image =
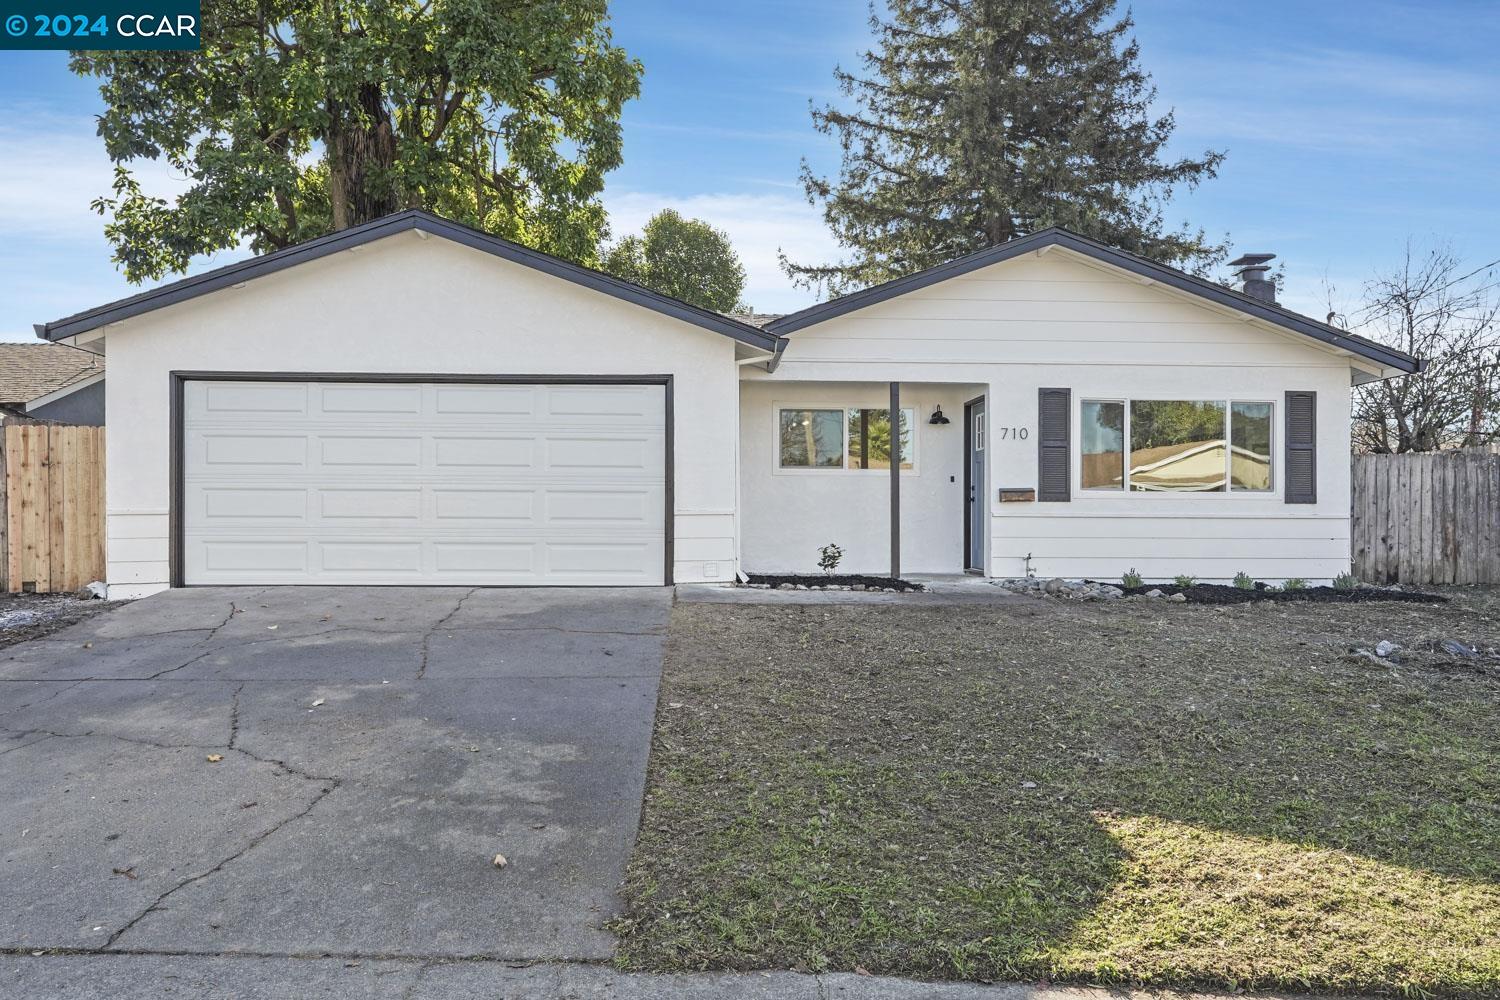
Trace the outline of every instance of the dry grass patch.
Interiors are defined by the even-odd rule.
[[[1243,606],[1079,605],[1023,599],[997,606],[680,606],[675,610],[640,841],[629,875],[620,957],[625,966],[656,969],[763,968],[837,969],[962,979],[1039,979],[1163,985],[1494,995],[1500,985],[1500,681],[1487,665],[1447,658],[1431,640],[1450,636],[1485,648],[1500,645],[1500,596],[1460,593],[1450,605]],[[1385,637],[1421,650],[1393,669],[1348,654]]]

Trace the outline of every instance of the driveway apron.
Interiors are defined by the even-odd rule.
[[[10,903],[0,915],[0,948],[170,952],[174,954],[599,960],[614,950],[605,923],[618,912],[618,888],[637,828],[671,596],[670,589],[207,588],[171,591],[99,616],[53,636],[0,651],[0,855]]]

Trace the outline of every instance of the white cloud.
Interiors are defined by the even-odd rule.
[[[725,193],[678,196],[645,192],[606,190],[605,199],[615,239],[639,231],[649,218],[664,208],[671,208],[688,217],[700,218],[728,234],[748,273],[744,299],[760,312],[789,312],[816,303],[815,294],[795,288],[779,267],[778,254],[782,250],[795,262],[821,263],[837,259],[841,250],[826,229],[818,210],[800,197],[781,193]]]

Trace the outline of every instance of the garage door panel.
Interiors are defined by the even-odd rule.
[[[322,436],[317,439],[320,463],[324,466],[348,466],[385,469],[404,467],[416,470],[422,468],[422,438],[415,436],[406,437],[362,436]]]
[[[265,521],[306,521],[308,511],[308,492],[304,489],[262,489],[238,487],[219,487],[205,486],[196,494],[201,504],[201,513],[203,522],[224,525],[256,524]]]
[[[505,543],[498,542],[477,544],[458,542],[451,543],[439,542],[433,545],[434,567],[437,572],[447,574],[477,574],[485,576],[497,576],[529,578],[537,573],[539,543],[527,540]]]
[[[208,414],[221,415],[250,413],[263,414],[303,414],[307,413],[309,388],[306,384],[260,383],[196,382],[186,386],[186,402],[189,409]]]
[[[434,438],[434,464],[444,469],[467,468],[533,470],[536,463],[536,442],[532,437],[510,436],[440,436]]]
[[[297,385],[287,392],[254,392],[281,384],[249,385],[249,392],[216,394],[209,391],[242,383],[189,383],[185,388],[183,491],[185,581],[189,583],[506,584],[660,584],[665,562],[665,392],[662,386],[426,384],[352,383]]]
[[[331,384],[318,386],[321,412],[325,414],[359,413],[390,414],[402,413],[414,415],[421,412],[423,400],[422,386],[415,385]]]
[[[535,516],[536,489],[441,489],[433,491],[434,519],[445,526],[462,527],[464,522],[511,522],[528,526]]]
[[[530,417],[537,414],[537,398],[539,386],[438,385],[434,391],[434,412],[439,415],[486,415],[506,417]]]
[[[304,436],[291,435],[212,433],[191,435],[188,442],[189,457],[195,454],[206,471],[230,473],[238,467],[271,465],[288,468],[306,467],[309,444]]]
[[[659,414],[661,409],[661,393],[653,387],[637,386],[576,386],[572,387],[553,387],[545,394],[546,414],[549,418],[589,418],[592,422],[602,418],[618,418],[638,422],[646,421]]]
[[[335,542],[324,541],[317,544],[319,563],[324,571],[330,573],[372,573],[382,577],[397,576],[420,576],[423,570],[422,551],[423,547],[421,541],[379,541],[360,539]]]
[[[325,489],[317,491],[319,515],[323,520],[373,522],[384,524],[394,521],[419,522],[422,517],[422,490],[415,487],[404,489]]]

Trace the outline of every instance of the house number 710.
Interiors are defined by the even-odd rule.
[[[1002,440],[1012,439],[1019,440],[1026,440],[1029,436],[1029,430],[1025,427],[1008,427],[1002,426],[995,429],[998,433],[999,439]]]

